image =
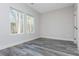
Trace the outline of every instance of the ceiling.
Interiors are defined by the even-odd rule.
[[[74,3],[28,3],[27,5],[33,9],[40,13],[45,13],[49,11],[54,10],[65,7],[70,6],[74,5],[72,4]]]

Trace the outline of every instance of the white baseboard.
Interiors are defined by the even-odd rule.
[[[18,43],[16,42],[11,44],[11,42],[8,44],[0,46],[0,50],[11,47],[21,44],[26,42],[40,38],[46,38],[59,40],[71,41],[74,42],[74,39],[69,39],[63,38],[53,37],[43,36],[39,36],[41,37],[37,36],[39,37],[29,38],[29,40],[25,40]]]
[[[0,50],[4,49],[15,46],[26,42],[37,39],[40,37],[36,37],[34,38],[30,38],[27,40],[22,41],[18,43],[17,42],[10,44],[12,43],[9,44],[5,44],[7,45],[0,46]]]
[[[65,38],[53,37],[43,36],[39,36],[42,38],[46,38],[58,40],[70,41],[74,42],[74,39],[69,39]]]

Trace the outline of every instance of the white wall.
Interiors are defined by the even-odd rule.
[[[44,37],[51,38],[66,40],[73,41],[73,22],[74,24],[73,19],[74,19],[73,16],[73,8],[71,7],[69,7],[61,9],[54,11],[49,12],[42,15],[41,14],[41,18],[40,19],[40,14],[30,8],[25,4],[0,4],[0,28],[1,26],[0,31],[0,49],[3,49],[8,47],[13,46],[17,44],[18,44],[32,40],[36,38],[40,38],[39,37],[40,34],[40,37]],[[29,35],[25,33],[23,34],[14,35],[10,35],[9,22],[9,8],[12,7],[19,10],[31,15],[33,15],[35,18],[35,33],[33,34],[29,34]]]
[[[27,7],[26,4],[0,4],[0,49],[3,49],[14,45],[22,43],[28,41],[32,40],[39,37],[39,14],[33,10]],[[10,35],[9,26],[9,7],[12,7],[19,10],[34,16],[35,18],[35,25],[36,23],[35,29],[35,33],[33,34],[29,34],[29,35],[25,33],[23,34],[14,35]]]
[[[67,7],[53,11],[46,13],[41,16],[41,21],[40,28],[41,32],[40,33],[40,37],[49,38],[55,39],[64,40],[73,41],[73,36],[74,38],[73,34],[74,36],[74,28],[73,30],[74,26],[74,22],[73,11],[73,7],[71,6],[72,7]]]

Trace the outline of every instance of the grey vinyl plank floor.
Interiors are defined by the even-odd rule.
[[[0,51],[0,55],[3,56],[1,55],[6,56],[79,56],[79,53],[78,53],[76,44],[72,43],[74,42],[60,40],[50,39],[44,38],[40,38],[35,40],[34,40],[21,44],[14,47],[11,47]]]

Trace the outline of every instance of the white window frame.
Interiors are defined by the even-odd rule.
[[[28,14],[27,16],[26,14],[26,23],[27,21],[26,26],[26,33],[30,34],[34,34],[35,32],[35,20],[34,16],[32,16]],[[32,32],[29,32],[28,28],[27,30],[28,26],[28,21],[27,23],[28,19],[28,16],[33,17],[33,26],[32,24],[33,28]]]
[[[20,29],[21,31],[20,26],[21,28],[20,24],[21,26],[21,21],[20,23],[21,19],[18,19],[19,23],[18,26],[19,24],[19,29],[17,30],[20,30],[16,33],[12,33],[11,30],[11,24],[10,23],[12,22],[10,21],[9,25],[10,24],[10,29],[9,27],[10,31],[11,36],[12,35],[23,34],[24,34],[24,18],[23,21],[23,32],[21,34]],[[16,12],[24,14],[24,13],[14,8],[10,7],[9,14],[11,11],[11,9],[15,10]],[[22,16],[25,18],[24,16],[26,15]],[[10,18],[9,16],[10,20],[12,19]],[[10,14],[9,15],[10,17]],[[18,17],[17,16],[17,18],[18,18]]]
[[[35,32],[35,17],[25,13],[12,7],[10,7],[10,12],[12,8],[14,10],[17,12],[22,14],[20,15],[19,13],[20,17],[21,15],[25,15],[22,17],[24,18],[22,22],[23,22],[23,26],[22,29],[23,27],[23,32],[22,33],[20,32],[21,28],[20,29],[21,25],[20,22],[21,24],[21,18],[17,20],[19,20],[19,22],[18,26],[19,24],[18,28],[19,26],[18,33],[12,33],[11,30],[11,23],[10,25],[11,21],[9,24],[10,24],[9,30],[10,28],[10,33],[11,35],[24,34],[25,33],[30,34],[34,34]],[[33,22],[32,20],[33,24],[32,26],[33,28],[32,32],[28,32],[27,29],[28,24],[27,26],[27,21],[28,17],[27,19],[28,16],[33,17]],[[18,18],[17,16],[16,18]],[[10,14],[9,13],[9,15],[10,15]],[[11,19],[10,18],[10,20],[11,20]]]

